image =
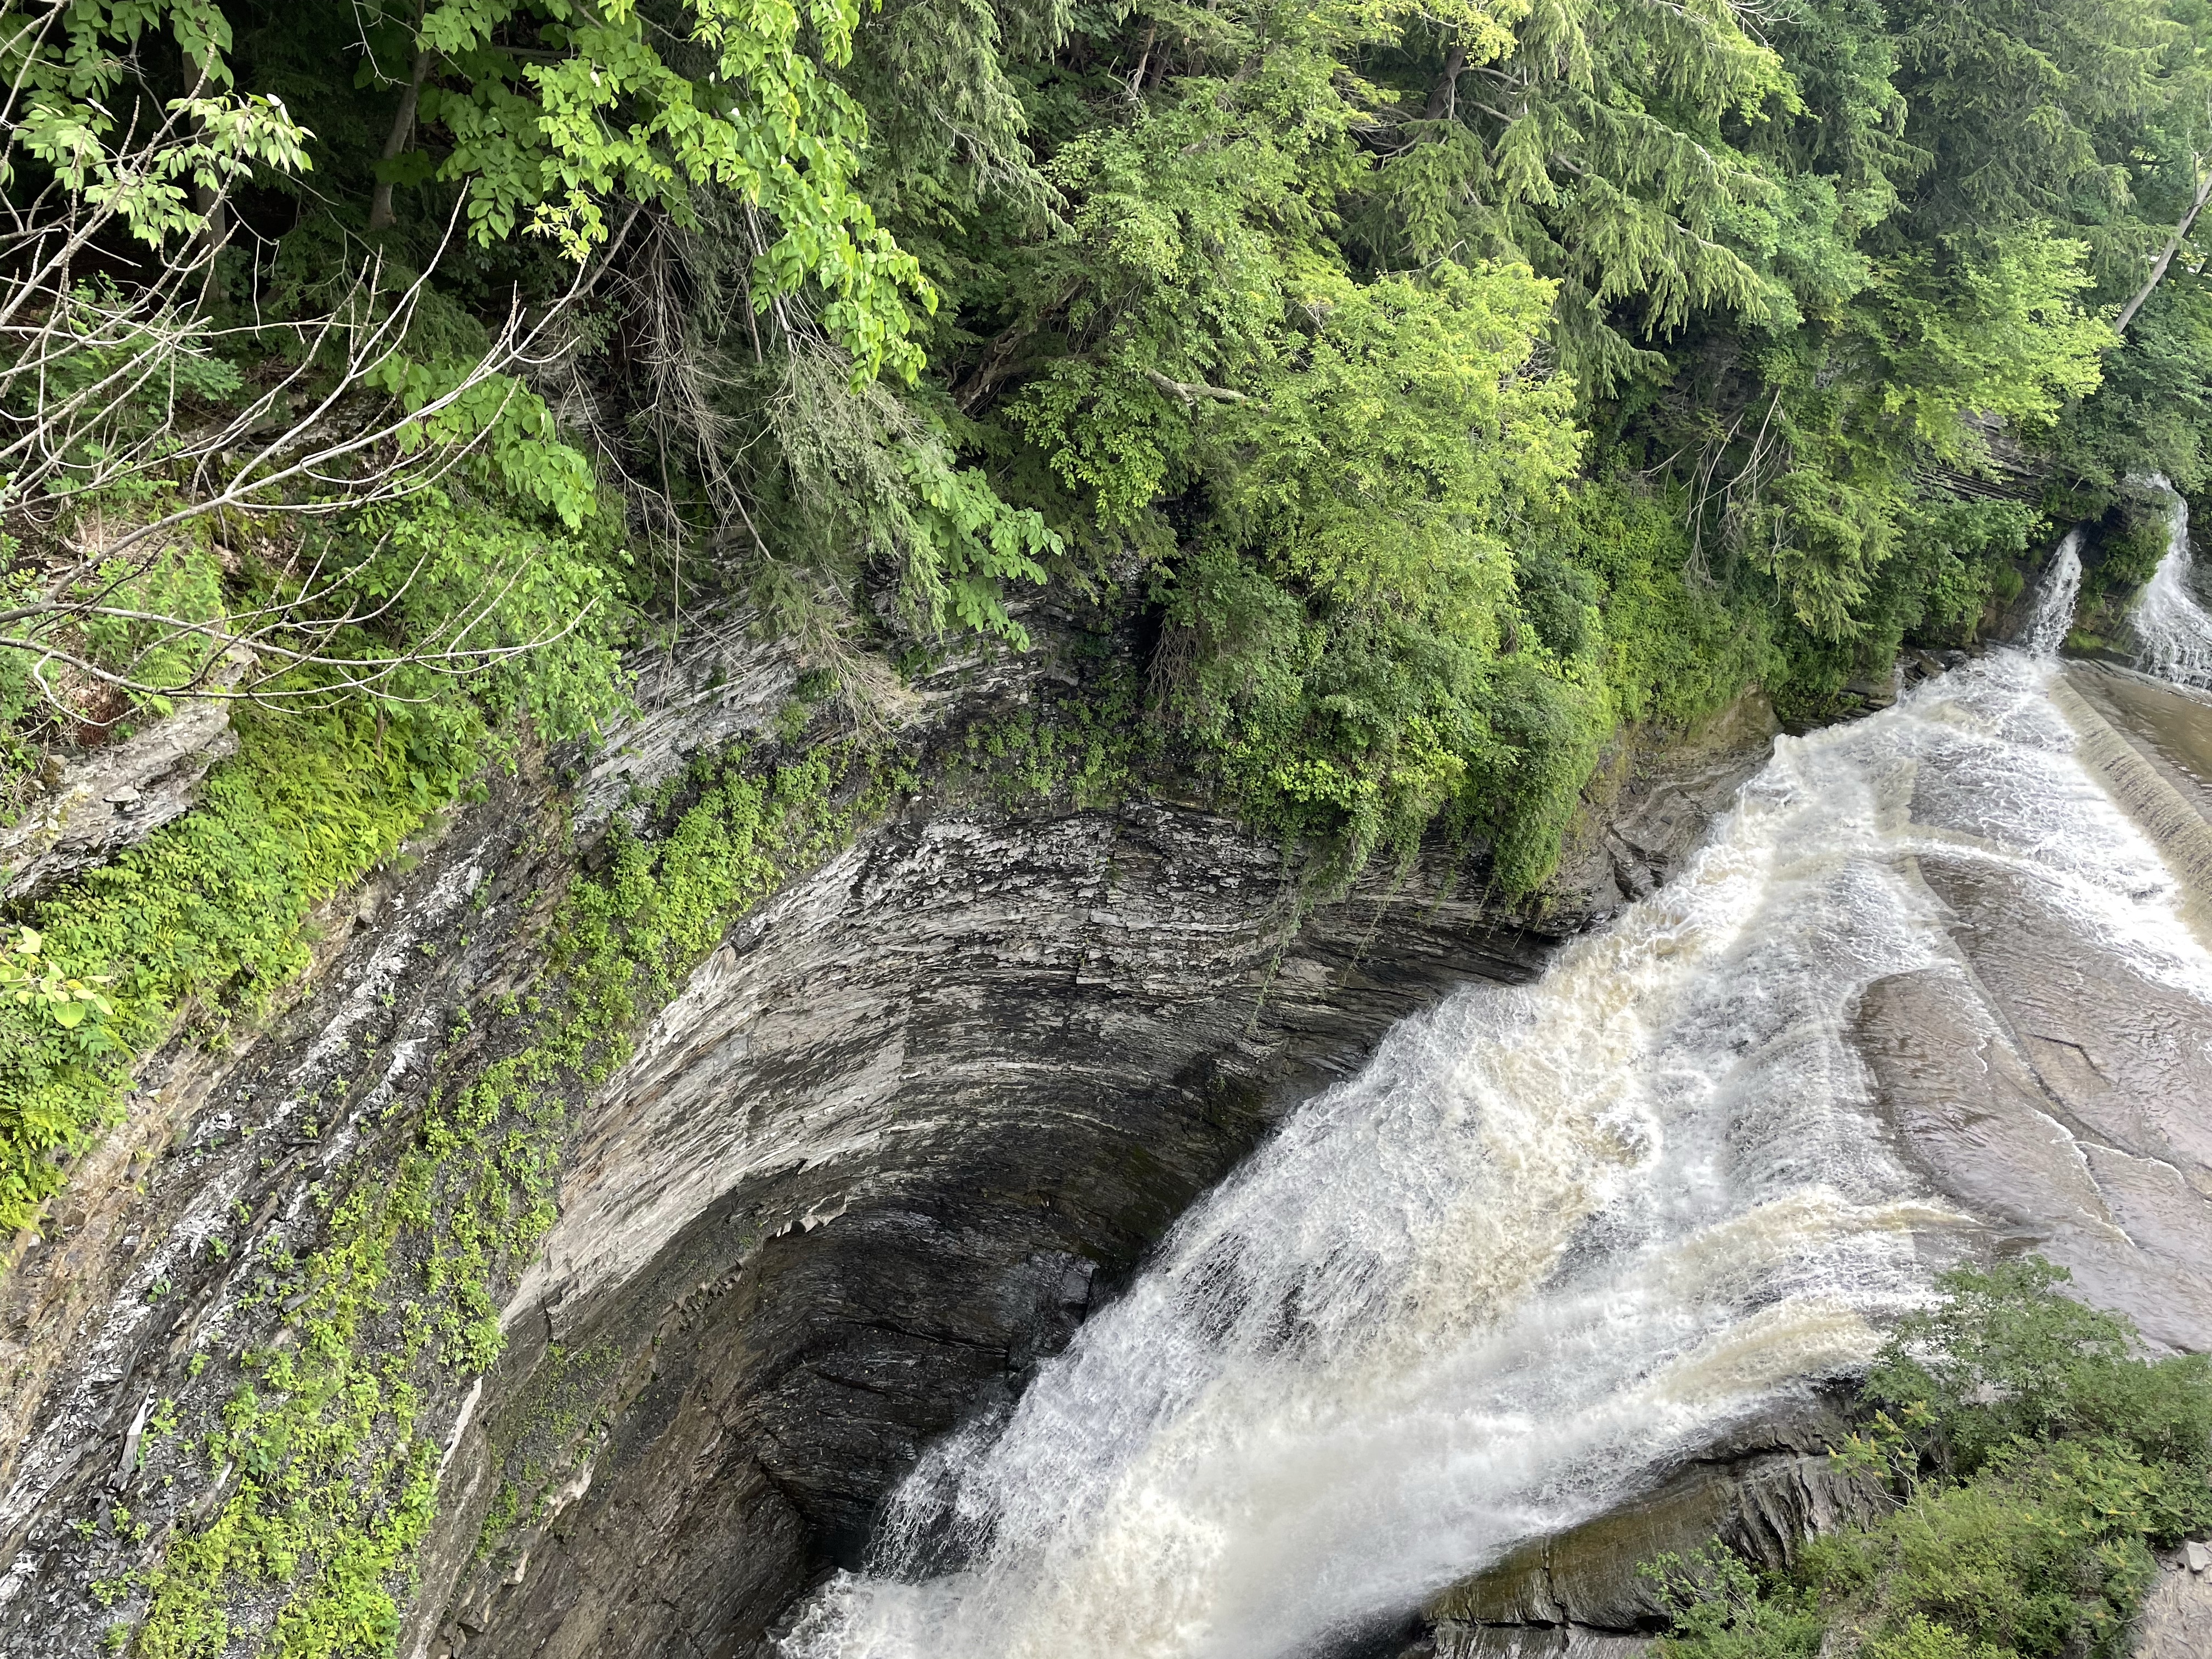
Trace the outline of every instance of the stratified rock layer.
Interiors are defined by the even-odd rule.
[[[1643,1565],[1665,1555],[1690,1558],[1717,1538],[1747,1559],[1773,1570],[1788,1565],[1806,1535],[1874,1516],[1881,1499],[1864,1482],[1835,1472],[1825,1448],[1846,1432],[1843,1419],[1826,1402],[1811,1397],[1789,1403],[1767,1420],[1745,1425],[1703,1459],[1674,1471],[1643,1498],[1556,1536],[1532,1540],[1487,1570],[1438,1595],[1424,1612],[1432,1628],[1418,1652],[1438,1659],[1531,1659],[1559,1653],[1580,1659],[1623,1659],[1647,1646],[1642,1633],[1662,1626],[1665,1610]]]
[[[1583,861],[1583,884],[1535,927],[1510,919],[1431,866],[1367,887],[1299,924],[1279,856],[1218,817],[1163,804],[1052,817],[939,817],[891,825],[750,917],[671,1008],[580,1130],[555,1233],[512,1307],[502,1396],[521,1401],[551,1350],[649,1353],[580,1493],[509,1549],[483,1565],[459,1559],[495,1486],[494,1458],[529,1431],[499,1407],[478,1415],[456,1455],[448,1546],[426,1567],[428,1651],[561,1655],[732,1651],[763,1629],[823,1561],[854,1564],[878,1501],[927,1441],[971,1413],[1002,1405],[1182,1210],[1297,1101],[1354,1067],[1389,1022],[1472,979],[1527,979],[1559,936],[1622,902],[1626,864],[1648,881],[1685,851],[1763,746],[1727,742],[1629,785]]]
[[[229,728],[229,694],[252,667],[252,659],[235,647],[213,665],[207,680],[208,695],[181,699],[177,710],[120,741],[41,776],[39,791],[14,823],[0,831],[0,897],[17,901],[51,888],[71,875],[104,862],[189,811],[199,784],[215,762],[237,751],[238,739]]]
[[[506,1353],[478,1386],[423,1403],[419,1421],[450,1447],[402,1654],[633,1656],[743,1653],[820,1571],[854,1557],[878,1502],[927,1438],[1009,1400],[1185,1206],[1299,1098],[1358,1066],[1387,1024],[1471,979],[1525,980],[1554,945],[1662,879],[1765,752],[1771,722],[1748,705],[1699,744],[1623,755],[1596,789],[1586,836],[1546,906],[1508,908],[1463,884],[1441,853],[1308,912],[1279,853],[1202,806],[1159,799],[1096,811],[920,797],[748,915],[653,1027],[629,1066],[570,1116],[557,1225],[503,1310]],[[330,942],[313,999],[239,1052],[159,1057],[112,1147],[82,1168],[52,1228],[0,1290],[0,1358],[15,1371],[0,1523],[0,1652],[35,1632],[41,1657],[95,1652],[106,1617],[82,1595],[73,1521],[100,1511],[144,1401],[187,1391],[191,1349],[237,1319],[241,1279],[201,1242],[220,1228],[312,1216],[310,1193],[389,1164],[459,1003],[530,985],[529,919],[564,877],[561,792],[526,775],[459,816],[410,872],[395,872],[320,919]],[[761,732],[788,708],[789,683],[735,636],[656,677],[653,715],[572,786],[587,830],[694,753]],[[950,732],[1024,696],[1035,672],[983,665],[924,688],[921,719]],[[370,1064],[380,1081],[342,1122],[313,1105],[327,1080]],[[155,1522],[221,1496],[123,1492]]]

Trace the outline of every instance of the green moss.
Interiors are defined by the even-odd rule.
[[[570,1350],[555,1343],[533,1376],[528,1393],[502,1413],[502,1422],[491,1426],[491,1442],[501,1484],[479,1528],[476,1559],[489,1558],[519,1526],[538,1522],[550,1505],[554,1482],[584,1459],[609,1427],[609,1388],[621,1372],[623,1352],[611,1343]]]
[[[286,1293],[288,1343],[239,1355],[232,1401],[204,1446],[211,1471],[234,1465],[243,1477],[212,1521],[173,1540],[154,1575],[136,1651],[155,1659],[212,1658],[234,1634],[228,1610],[247,1588],[283,1600],[262,1651],[287,1659],[337,1659],[389,1653],[398,1626],[395,1582],[434,1516],[439,1447],[417,1429],[422,1389],[455,1387],[492,1364],[501,1346],[495,1287],[520,1273],[554,1218],[552,1194],[567,1105],[623,1062],[643,1022],[668,1000],[739,913],[841,844],[884,800],[866,754],[844,747],[755,775],[734,759],[695,769],[663,795],[659,835],[612,831],[597,870],[573,877],[543,939],[548,965],[532,1010],[489,994],[454,1019],[428,1100],[408,1130],[397,1166],[362,1182],[329,1212],[327,1242],[302,1263],[272,1262],[270,1295]],[[519,1517],[524,1496],[511,1477],[500,1502]],[[477,1033],[501,1030],[498,1053]]]

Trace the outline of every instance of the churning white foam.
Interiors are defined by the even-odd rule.
[[[1139,1279],[1042,1370],[1011,1414],[935,1445],[892,1498],[870,1572],[839,1576],[804,1611],[781,1646],[790,1659],[1279,1659],[1412,1607],[1519,1540],[1595,1514],[1777,1393],[1863,1363],[1882,1317],[1923,1297],[1953,1215],[1930,1200],[1891,1149],[1846,1030],[1850,1009],[1875,978],[1950,960],[1938,905],[1914,873],[1914,854],[1936,849],[2037,887],[2087,930],[2212,1001],[2212,965],[2172,914],[2172,878],[2073,757],[2071,734],[2044,692],[2053,664],[2007,650],[1931,683],[1881,715],[1778,744],[1772,758],[1677,881],[1565,951],[1532,987],[1471,988],[1395,1030],[1361,1077],[1316,1097],[1176,1225]],[[2069,540],[2033,634],[2046,652],[2063,634],[2079,565]]]
[[[2170,496],[2168,549],[2140,596],[2130,619],[2139,648],[2138,661],[2148,671],[2168,680],[2198,688],[2212,688],[2212,618],[2197,602],[2193,592],[2193,562],[2187,501],[2161,477],[2154,476],[2148,481]]]

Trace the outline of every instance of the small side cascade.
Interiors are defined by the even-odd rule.
[[[2019,645],[2034,657],[2048,657],[2055,654],[2071,628],[2081,579],[2080,552],[2081,532],[2078,528],[2069,532],[2056,549],[2033,611],[2019,638]]]
[[[2137,644],[2137,663],[2143,670],[2179,684],[2212,689],[2212,617],[2198,603],[2191,592],[2193,567],[2187,501],[2161,477],[2148,480],[2171,496],[2168,549],[2139,599],[2130,620]]]

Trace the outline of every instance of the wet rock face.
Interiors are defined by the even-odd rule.
[[[1850,1035],[1896,1151],[1923,1171],[1929,1188],[1985,1225],[1984,1249],[2041,1254],[2069,1270],[2075,1295],[2130,1316],[2154,1346],[2212,1352],[2212,1037],[2201,1004],[2089,921],[2061,876],[2008,856],[1984,838],[1984,792],[1931,767],[1914,772],[1899,805],[1926,839],[1904,872],[1926,893],[1933,964],[1875,981],[1850,1012]],[[1753,1561],[1782,1565],[1802,1534],[1864,1516],[1870,1496],[1837,1481],[1820,1451],[1844,1427],[1815,1410],[1774,1418],[1771,1447],[1751,1440],[1676,1472],[1644,1498],[1559,1536],[1534,1540],[1431,1604],[1431,1631],[1404,1659],[1511,1659],[1560,1653],[1620,1658],[1641,1649],[1662,1611],[1636,1567],[1662,1553],[1689,1553],[1716,1534]],[[2074,663],[2052,694],[2086,763],[2159,852],[2178,883],[2179,919],[2202,935],[2212,909],[2212,704],[2141,676]],[[2212,1616],[2212,1570],[2197,1576],[2177,1558],[2162,1574],[2145,1609],[2140,1653],[2212,1652],[2200,1631]]]
[[[1442,852],[1304,915],[1279,854],[1202,807],[1157,800],[1103,811],[920,799],[747,915],[655,1024],[629,1066],[569,1117],[556,1226],[502,1310],[506,1352],[479,1385],[424,1403],[423,1423],[450,1446],[402,1655],[594,1656],[744,1654],[817,1575],[859,1558],[878,1501],[928,1438],[1007,1404],[1185,1207],[1300,1098],[1356,1069],[1387,1025],[1470,979],[1528,979],[1556,944],[1663,879],[1765,752],[1771,720],[1749,705],[1700,744],[1623,754],[1601,781],[1589,830],[1545,908],[1514,912],[1466,885]],[[80,1174],[52,1273],[21,1272],[0,1291],[15,1389],[0,1508],[0,1653],[35,1629],[41,1656],[95,1652],[104,1619],[76,1587],[70,1521],[100,1506],[141,1401],[175,1391],[200,1334],[232,1317],[232,1267],[198,1247],[216,1218],[294,1216],[315,1181],[395,1158],[407,1114],[385,1108],[429,1086],[427,1066],[458,1000],[528,984],[527,917],[566,869],[553,781],[524,777],[459,817],[416,869],[378,882],[322,921],[331,942],[317,993],[266,1038],[231,1054],[164,1058],[112,1145]],[[790,675],[742,641],[647,689],[659,708],[574,788],[584,834],[691,754],[758,732],[786,702]],[[390,1060],[374,1111],[334,1126],[301,1103],[352,1047]],[[1024,694],[1020,671],[991,665],[925,691],[927,718],[949,726]]]
[[[1663,759],[1626,756],[1547,915],[1526,924],[1455,885],[1445,860],[1372,881],[1301,923],[1279,855],[1209,812],[1159,803],[1069,815],[920,814],[885,828],[741,923],[578,1127],[555,1231],[507,1313],[509,1353],[457,1449],[410,1640],[424,1655],[739,1654],[827,1566],[858,1565],[878,1504],[927,1441],[975,1414],[1002,1409],[1187,1205],[1300,1098],[1355,1069],[1388,1024],[1470,979],[1528,979],[1555,944],[1666,875],[1765,752],[1771,724],[1749,709]],[[537,1523],[475,1560],[480,1521],[544,1414],[546,1379],[580,1354],[607,1356],[597,1409],[611,1425]]]
[[[313,917],[317,970],[264,1036],[215,1048],[180,1037],[142,1064],[126,1117],[72,1167],[70,1182],[36,1230],[15,1237],[0,1291],[0,1656],[98,1654],[113,1615],[92,1596],[78,1528],[91,1522],[111,1538],[110,1504],[127,1504],[147,1523],[140,1565],[173,1526],[203,1523],[228,1492],[227,1479],[174,1492],[132,1473],[131,1431],[156,1438],[149,1407],[192,1396],[195,1348],[253,1340],[239,1297],[255,1270],[245,1250],[210,1249],[210,1241],[264,1237],[299,1221],[325,1183],[381,1176],[398,1163],[407,1115],[380,1123],[383,1108],[422,1093],[447,1018],[469,989],[500,974],[501,922],[536,884],[560,877],[552,790],[529,770],[491,781],[488,801],[453,823],[411,869],[384,872]],[[356,1111],[340,1116],[313,1104],[315,1091],[369,1054],[379,1067]],[[456,1402],[426,1401],[433,1419]]]
[[[1838,1401],[1810,1394],[1783,1401],[1711,1447],[1705,1458],[1672,1471],[1634,1502],[1556,1536],[1534,1539],[1486,1570],[1440,1594],[1423,1612],[1431,1628],[1418,1654],[1435,1659],[1533,1659],[1540,1654],[1620,1659],[1645,1649],[1645,1635],[1663,1626],[1665,1609],[1640,1565],[1666,1553],[1688,1558],[1717,1538],[1747,1559],[1769,1570],[1787,1567],[1808,1534],[1872,1518],[1882,1501],[1874,1487],[1835,1471],[1826,1450],[1848,1431]]]
[[[1856,1037],[1905,1149],[1941,1190],[1998,1224],[2012,1248],[2037,1250],[2069,1269],[2084,1299],[2128,1315],[2152,1342],[2173,1350],[2212,1351],[2212,1129],[2201,1104],[2212,1099],[2212,1061],[2200,1005],[2081,925],[2060,887],[1989,865],[1966,850],[1919,860],[1919,874],[1945,915],[1954,961],[1875,983],[1858,1012]],[[2203,915],[2204,872],[2191,850],[2212,836],[2212,790],[2192,768],[2212,756],[2212,707],[2142,678],[2075,665],[2067,678],[2082,695],[2058,698],[2089,759],[2182,881],[2184,916]],[[1915,819],[1959,828],[1970,849],[1972,802],[1928,798],[1913,800]]]
[[[2195,1544],[2160,1560],[2160,1572],[2147,1595],[2138,1619],[2134,1659],[2199,1659],[2212,1650],[2212,1565],[2207,1565],[2205,1547]]]
[[[1197,1193],[1218,1178],[1282,1111],[1358,1062],[1389,1022],[1472,977],[1527,978],[1577,910],[1531,929],[1486,914],[1477,896],[1445,896],[1440,872],[1326,909],[1295,933],[1279,860],[1220,819],[1186,809],[1141,806],[1043,820],[938,819],[891,827],[759,911],[699,975],[582,1126],[544,1261],[514,1298],[500,1395],[526,1401],[553,1351],[650,1354],[580,1496],[540,1530],[518,1580],[507,1551],[469,1569],[434,1552],[428,1652],[606,1654],[742,1650],[823,1565],[857,1565],[877,1503],[927,1442],[973,1413],[1003,1407]],[[450,1479],[470,1494],[452,1510],[454,1542],[469,1541],[528,1422],[495,1407],[465,1437]]]

